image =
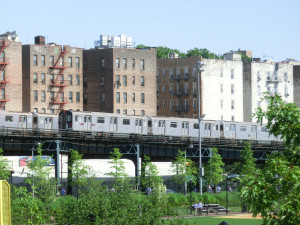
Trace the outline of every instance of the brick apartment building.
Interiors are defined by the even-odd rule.
[[[22,112],[22,44],[18,40],[18,36],[14,33],[7,32],[7,33],[0,35],[0,110],[13,111],[17,111]]]
[[[22,46],[23,76],[23,112],[35,112],[57,114],[61,109],[83,110],[83,89],[82,78],[83,52],[82,48],[77,48],[66,45],[63,46],[52,43],[45,45],[45,39],[42,35],[35,37],[35,44],[25,45]]]
[[[191,57],[187,58],[179,58],[157,59],[158,74],[157,78],[158,106],[158,116],[198,118],[198,109],[197,64],[198,60],[207,63],[202,67],[206,70],[201,73],[201,115],[205,114],[205,120],[243,121],[243,105],[242,74],[243,70],[241,61],[235,60],[200,59],[202,57]]]
[[[84,63],[83,73],[84,79],[84,110],[88,111],[105,112],[132,115],[142,115],[157,116],[156,105],[156,48],[145,49],[123,48],[110,48],[83,50]]]

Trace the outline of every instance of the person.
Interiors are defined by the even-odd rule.
[[[66,191],[64,187],[63,187],[61,191],[61,195],[64,196],[66,195]]]
[[[194,215],[195,217],[198,210],[198,204],[196,203],[194,203]]]
[[[230,185],[228,188],[229,193],[230,192],[232,192],[232,189]]]
[[[147,195],[150,195],[152,192],[151,188],[149,187],[147,187],[146,191]]]
[[[216,187],[216,192],[219,193],[221,192],[221,187],[219,186]]]
[[[211,185],[208,185],[207,192],[212,193],[212,190]]]
[[[198,213],[201,214],[202,214],[202,210],[203,206],[201,202],[202,201],[199,201],[198,206]]]

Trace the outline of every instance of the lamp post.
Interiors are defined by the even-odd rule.
[[[201,120],[201,116],[202,118],[201,111],[201,92],[200,88],[201,84],[201,78],[200,74],[205,70],[201,67],[206,63],[199,61],[197,63],[197,68],[198,74],[197,78],[198,94],[198,127],[199,125],[198,129],[199,147],[199,189],[201,196],[202,194],[202,179],[203,175],[202,160],[201,139],[201,124],[200,126]]]

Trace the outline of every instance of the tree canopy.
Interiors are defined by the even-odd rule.
[[[254,216],[260,214],[264,220],[264,224],[293,225],[300,224],[300,218],[299,214],[300,210],[300,153],[299,149],[300,141],[300,109],[293,103],[287,103],[283,101],[279,95],[271,96],[267,95],[264,97],[268,102],[267,110],[264,112],[262,108],[258,108],[255,115],[259,122],[267,121],[267,130],[272,134],[281,137],[287,148],[281,152],[275,152],[269,156],[266,162],[266,166],[262,170],[258,170],[254,175],[250,175],[242,188],[242,197],[243,201],[252,211]]]

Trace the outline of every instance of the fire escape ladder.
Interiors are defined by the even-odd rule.
[[[65,87],[68,86],[62,78],[64,73],[64,70],[69,67],[67,67],[63,66],[64,62],[62,61],[64,56],[68,53],[65,47],[61,49],[61,52],[54,66],[50,67],[50,69],[58,69],[59,71],[59,72],[55,78],[51,86],[52,88],[57,87],[59,87],[59,89],[56,95],[51,101],[52,104],[59,104],[60,106],[60,110],[63,110],[64,106],[66,103],[65,98],[61,96],[63,92]]]
[[[5,87],[8,82],[6,78],[6,76],[5,75],[3,79],[1,76],[0,83],[0,95],[1,93],[0,100],[0,110],[2,110],[8,100],[8,96],[4,93],[4,95],[1,94],[3,94],[2,91]],[[4,54],[4,57],[0,58],[0,75],[2,75],[2,72],[9,63],[7,61]],[[0,56],[1,56],[5,48],[8,47],[7,41],[3,39],[2,44],[0,47]]]

